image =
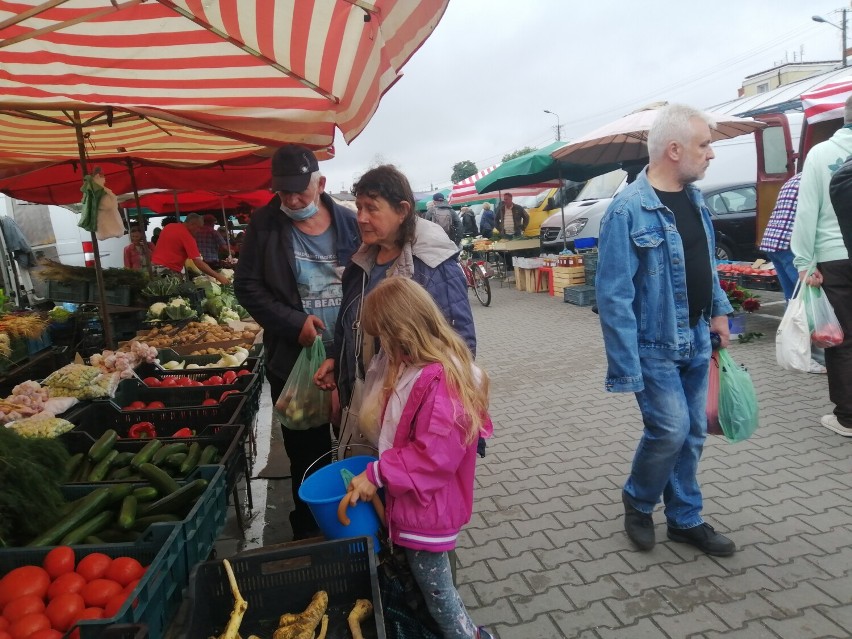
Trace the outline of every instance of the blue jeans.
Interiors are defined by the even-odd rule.
[[[440,629],[444,639],[473,639],[478,636],[477,629],[471,619],[453,583],[448,552],[433,552],[406,548],[405,553],[414,578],[423,594],[428,610]]]
[[[644,389],[636,394],[644,425],[644,430],[634,456],[631,472],[624,489],[630,503],[641,512],[651,513],[662,495],[665,506],[665,515],[669,526],[680,529],[692,528],[701,524],[702,497],[696,474],[707,432],[706,404],[710,351],[709,324],[703,318],[691,331],[689,353],[681,359],[673,360],[644,357],[640,360]]]
[[[798,281],[798,272],[793,263],[794,255],[790,249],[786,249],[781,251],[767,252],[767,255],[772,263],[776,271],[777,277],[784,293],[785,299],[789,301],[791,299]]]

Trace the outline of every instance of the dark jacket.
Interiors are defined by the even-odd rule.
[[[830,199],[837,218],[841,234],[849,255],[852,256],[852,161],[846,161],[833,175],[830,180],[829,187]]]
[[[529,216],[525,208],[517,204],[513,204],[512,208],[512,212],[514,224],[514,235],[521,235],[529,223]],[[501,235],[504,235],[504,218],[505,204],[501,201],[498,205],[495,214],[495,225]]]
[[[465,236],[475,236],[478,232],[474,213],[468,210],[461,214],[463,231]]]
[[[491,238],[495,225],[495,215],[493,210],[483,209],[479,227],[480,235],[486,238]]]
[[[444,214],[448,215],[450,220],[451,230],[446,234],[454,243],[459,244],[464,235],[461,217],[458,212],[445,202],[437,202],[430,216],[423,218],[436,223],[438,223],[435,218],[436,214],[439,210]],[[439,224],[442,229],[444,228]]]
[[[388,271],[387,276],[399,276],[408,277],[420,283],[432,296],[449,322],[465,341],[475,355],[476,349],[475,329],[467,289],[467,281],[457,259],[459,249],[452,244],[441,227],[425,220],[418,219],[414,243],[403,248],[403,253]],[[373,268],[378,248],[363,245],[352,258],[352,263],[343,274],[343,299],[335,331],[334,345],[327,354],[334,358],[341,406],[348,404],[355,376],[355,326],[359,313],[364,274]]]
[[[235,274],[234,289],[239,302],[263,328],[267,368],[274,376],[286,380],[302,348],[298,342],[298,337],[307,318],[297,287],[295,258],[293,253],[292,234],[293,223],[281,209],[277,194],[266,206],[254,212],[247,230]],[[337,232],[337,255],[340,266],[348,266],[354,253],[360,244],[360,236],[354,212],[337,204],[329,195],[322,193],[321,201],[332,213],[333,224]]]

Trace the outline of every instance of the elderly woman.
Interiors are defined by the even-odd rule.
[[[347,406],[354,386],[357,360],[359,374],[362,378],[375,349],[375,340],[363,335],[357,345],[356,333],[362,300],[383,278],[396,276],[410,278],[422,285],[432,296],[449,322],[475,354],[476,338],[465,277],[457,261],[458,249],[441,227],[416,215],[414,195],[407,179],[395,166],[385,165],[371,169],[352,187],[356,197],[357,219],[363,242],[342,277],[343,297],[335,331],[334,345],[329,354],[330,358],[320,367],[315,379],[321,387],[331,389],[337,386],[341,406]]]

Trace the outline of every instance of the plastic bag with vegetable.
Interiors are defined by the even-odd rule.
[[[828,348],[840,345],[844,339],[844,333],[832,306],[824,292],[822,287],[804,286],[804,302],[807,309],[811,333],[811,341],[814,346],[822,348]]]
[[[329,423],[331,415],[331,393],[320,389],[313,381],[314,374],[326,358],[325,350],[321,337],[318,336],[311,347],[302,350],[275,404],[275,413],[277,418],[284,427],[293,430],[305,430]]]

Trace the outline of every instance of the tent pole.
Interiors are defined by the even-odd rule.
[[[562,225],[563,247],[563,251],[567,251],[567,242],[565,226],[564,199],[561,192],[562,188],[561,165],[557,163],[557,176],[559,183],[559,187],[558,194],[560,198],[561,217]]]
[[[151,258],[151,252],[148,245],[146,229],[146,223],[141,205],[133,166],[131,160],[127,157],[126,162],[136,205],[137,217],[137,223],[143,235],[143,253],[146,258],[147,270],[149,279],[153,278],[153,268]]]
[[[104,331],[105,344],[107,349],[112,349],[114,345],[111,323],[107,309],[107,305],[104,280],[100,256],[98,240],[95,232],[90,232],[94,255],[96,279],[99,295],[99,303]],[[85,176],[89,174],[87,165],[84,139],[80,119],[79,112],[74,111],[74,126],[81,165],[82,174]]]
[[[228,255],[229,259],[233,257],[231,250],[230,236],[228,227],[227,222],[227,216],[224,201],[224,196],[220,195],[220,199],[222,212],[222,216],[224,227],[226,231],[226,241],[228,248]]]

